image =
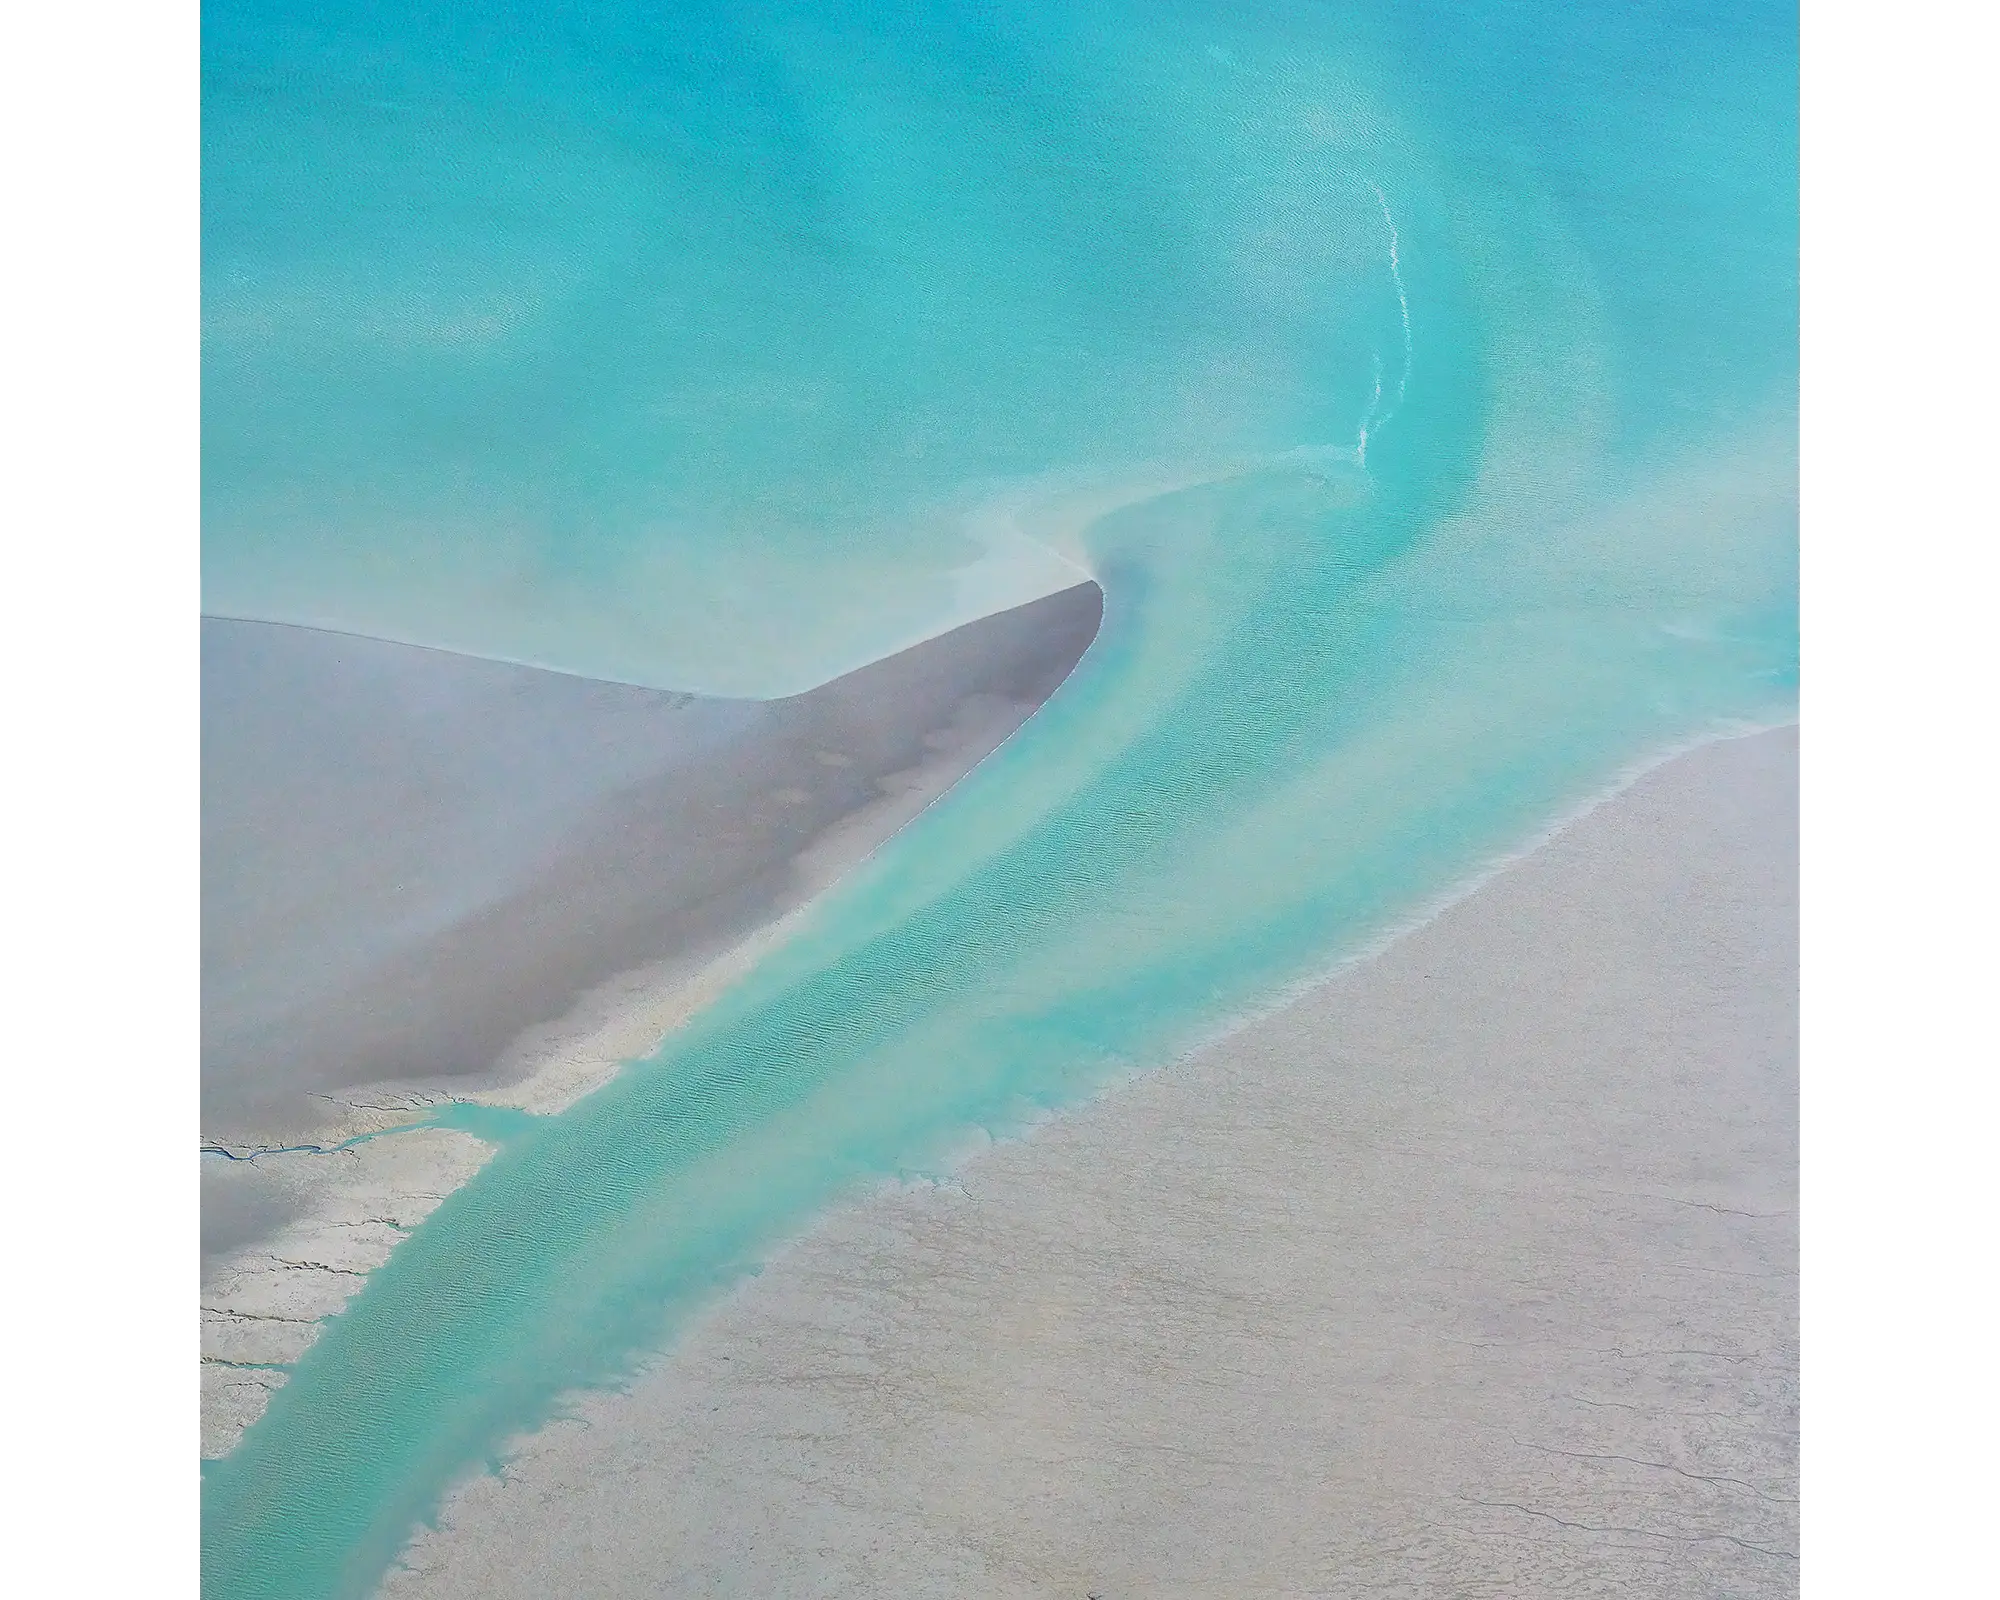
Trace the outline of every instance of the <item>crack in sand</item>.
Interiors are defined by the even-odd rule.
[[[1671,1463],[1636,1458],[1616,1453],[1570,1451],[1515,1438],[1511,1441],[1520,1448],[1578,1460],[1613,1461],[1675,1473],[1693,1481],[1730,1484],[1744,1489],[1761,1499],[1774,1503],[1786,1503],[1745,1480],[1725,1475],[1711,1475],[1696,1473]]]
[[[1684,1544],[1719,1542],[1731,1544],[1747,1551],[1778,1559],[1797,1561],[1800,1557],[1794,1552],[1761,1546],[1724,1533],[1675,1534],[1657,1530],[1619,1525],[1598,1525],[1572,1521],[1539,1509],[1513,1502],[1478,1500],[1460,1495],[1462,1503],[1493,1509],[1506,1509],[1548,1521],[1564,1528],[1600,1534],[1622,1534]]]

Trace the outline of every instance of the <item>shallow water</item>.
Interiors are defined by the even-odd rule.
[[[1106,626],[1077,673],[1014,741],[824,902],[805,930],[653,1060],[513,1141],[375,1274],[205,1488],[205,1586],[215,1596],[363,1593],[443,1491],[582,1384],[613,1381],[697,1304],[850,1184],[937,1166],[971,1132],[1005,1130],[1168,1054],[1378,933],[1646,753],[1737,721],[1789,715],[1796,689],[1796,32],[1788,8],[1469,2],[1452,6],[752,5],[541,13],[209,6],[207,13],[208,609],[325,624],[667,687],[776,695],[1090,571],[1106,588]]]

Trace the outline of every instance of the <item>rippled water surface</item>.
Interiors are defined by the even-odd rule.
[[[322,624],[674,688],[785,694],[973,616],[1094,575],[1107,591],[1105,629],[1076,674],[1016,739],[824,902],[803,932],[659,1054],[559,1118],[537,1120],[375,1273],[205,1487],[205,1588],[213,1597],[363,1594],[443,1491],[580,1385],[614,1380],[697,1303],[849,1185],[932,1165],[974,1129],[1001,1131],[1166,1055],[1361,944],[1649,752],[1741,720],[1789,716],[1796,685],[1796,36],[1789,6],[1462,0],[1455,4],[821,4],[208,6],[206,14],[206,603],[212,611]]]

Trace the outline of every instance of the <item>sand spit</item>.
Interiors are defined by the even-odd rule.
[[[577,1418],[525,1440],[505,1476],[464,1485],[381,1591],[395,1600],[646,1594],[1097,1596],[1451,1595],[1785,1596],[1797,1593],[1796,729],[1711,744],[1662,766],[1379,955],[1197,1055],[967,1162],[956,1185],[891,1190],[833,1215],[718,1305],[629,1394],[586,1397]]]
[[[293,627],[212,619],[204,621],[203,1453],[229,1449],[318,1330],[410,1227],[483,1163],[494,1147],[466,1130],[416,1126],[456,1101],[555,1113],[643,1054],[783,935],[803,906],[1005,740],[1070,671],[1097,631],[1102,595],[1089,584],[968,625],[787,701],[708,701]]]

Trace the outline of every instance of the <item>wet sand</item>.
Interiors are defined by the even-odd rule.
[[[1796,729],[1711,744],[1657,769],[1383,952],[1194,1056],[967,1162],[956,1185],[891,1189],[832,1215],[709,1312],[627,1394],[586,1397],[577,1416],[522,1442],[505,1475],[466,1484],[381,1591],[400,1600],[552,1595],[1413,1596],[1783,1596],[1797,1593]]]
[[[785,929],[786,919],[1004,741],[1068,674],[1098,630],[1102,593],[1088,584],[970,624],[788,700],[752,703],[675,695],[297,627],[206,618],[203,633],[203,1174],[204,1452],[228,1449],[317,1330],[406,1233],[492,1153],[467,1130],[412,1126],[454,1101],[555,1112],[646,1051]]]
[[[326,1096],[364,1086],[445,1089],[507,1081],[503,1059],[525,1032],[562,1016],[599,983],[655,964],[712,957],[798,903],[819,883],[800,857],[866,811],[883,825],[846,843],[858,856],[906,819],[891,801],[950,782],[1004,739],[1074,666],[1099,624],[1100,592],[1089,584],[957,630],[787,701],[708,701],[293,627],[211,619],[204,623],[204,1131],[218,1142],[299,1143],[326,1131]]]

